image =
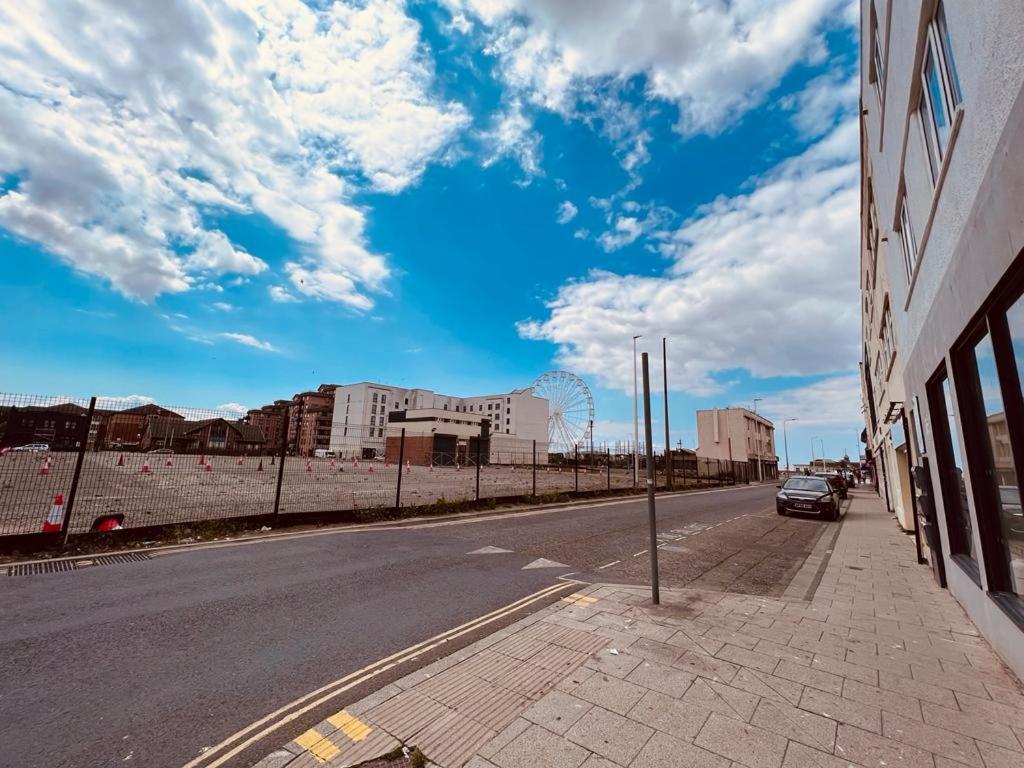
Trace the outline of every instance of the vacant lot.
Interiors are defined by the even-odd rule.
[[[98,516],[123,513],[128,527],[272,513],[279,466],[271,457],[208,457],[209,471],[196,455],[149,455],[106,453],[86,454],[73,511],[72,532],[87,531]],[[281,491],[281,514],[395,506],[398,468],[377,462],[337,461],[291,457],[286,460]],[[46,474],[40,472],[46,460],[42,454],[10,453],[0,457],[0,535],[39,531],[57,495],[69,496],[76,455],[69,453],[51,453]],[[402,477],[401,506],[419,506],[445,500],[471,500],[475,497],[476,468],[429,468],[413,466]],[[480,468],[480,498],[529,495],[532,489],[532,469],[528,466],[493,465]],[[537,494],[574,490],[573,468],[537,467]],[[606,468],[579,468],[579,490],[599,490],[609,486]],[[611,470],[611,487],[624,488],[631,486],[631,471]],[[124,466],[116,464],[123,456]],[[148,461],[149,472],[142,471]]]

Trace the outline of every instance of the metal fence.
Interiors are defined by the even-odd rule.
[[[422,506],[492,499],[527,498],[553,499],[568,494],[634,488],[634,457],[606,452],[548,454],[548,445],[533,444],[525,451],[490,451],[487,441],[474,437],[457,444],[454,450],[428,450],[398,425],[345,425],[345,433],[335,436],[336,450],[325,449],[323,432],[297,412],[242,414],[234,411],[168,407],[140,401],[0,394],[0,536],[50,532],[55,535],[254,516],[336,512]],[[663,455],[655,459],[659,487],[670,488],[716,487],[749,481],[746,464],[675,456],[669,473]],[[639,485],[645,484],[646,468],[640,458]]]

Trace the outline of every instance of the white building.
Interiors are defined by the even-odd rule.
[[[1024,676],[1024,525],[1020,513],[1021,474],[1024,464],[1024,144],[1024,6],[1021,0],[969,2],[946,0],[864,0],[861,5],[861,115],[865,232],[877,223],[879,251],[883,249],[896,353],[902,367],[902,386],[877,397],[870,430],[905,409],[911,426],[905,438],[918,496],[906,499],[931,523],[925,527],[928,557],[940,585],[947,586],[995,648],[1017,673]],[[871,333],[884,332],[885,323],[874,320]]]
[[[497,463],[521,462],[524,455],[532,453],[533,441],[537,441],[538,461],[543,464],[547,459],[548,423],[548,401],[534,396],[531,387],[495,395],[465,397],[447,396],[423,389],[409,389],[368,382],[340,386],[336,389],[330,447],[337,455],[367,457],[384,455],[388,424],[387,414],[398,411],[429,409],[467,413],[490,421],[490,461]]]

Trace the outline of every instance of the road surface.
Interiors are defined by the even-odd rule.
[[[649,571],[646,500],[602,502],[557,512],[514,514],[284,537],[247,545],[194,547],[144,561],[35,576],[4,577],[0,606],[0,745],[0,766],[180,766],[240,728],[309,691],[390,654],[544,588],[568,572],[583,580],[644,582]],[[663,585],[693,584],[761,594],[779,594],[821,533],[817,522],[775,516],[772,485],[661,498],[658,503]],[[321,719],[325,712],[314,710],[277,732],[271,744],[257,745],[230,764],[243,767]],[[331,712],[387,682],[378,678],[366,690],[354,689],[325,708]],[[443,648],[442,656],[501,626],[496,623]],[[486,546],[510,551],[496,554],[471,554]],[[541,558],[561,564],[523,569]],[[392,679],[415,668],[406,664],[389,675]],[[427,664],[437,656],[426,654],[415,665]]]

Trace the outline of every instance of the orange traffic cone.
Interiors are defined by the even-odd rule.
[[[206,465],[206,461],[205,456],[204,454],[201,454],[199,458],[198,465],[201,467]]]
[[[64,502],[62,494],[58,494],[55,498],[48,516],[44,522],[41,529],[42,532],[58,532],[61,530],[64,512]]]
[[[212,462],[207,462],[209,463],[205,463],[205,472],[209,473],[212,472]]]
[[[115,466],[122,467],[125,465],[124,462],[124,457],[123,453],[119,453],[118,458]]]
[[[141,472],[142,473],[144,474],[151,473],[151,469],[148,460],[145,460],[142,467]]]
[[[260,472],[264,471],[263,463],[262,458],[259,462],[258,466],[256,471]]]
[[[406,463],[406,474],[410,474],[411,472],[411,464],[409,460],[407,460]]]
[[[243,458],[241,457],[239,457],[237,461],[237,463],[239,466],[243,465]]]
[[[312,462],[311,460],[307,460],[306,465],[306,470],[307,472],[311,472],[313,471]]]
[[[330,467],[333,468],[337,465],[336,464],[334,458],[331,458],[330,463]]]
[[[370,464],[368,468],[368,472],[371,473],[375,472],[374,471],[374,468],[372,464]]]
[[[49,475],[49,458],[39,467],[39,475]]]
[[[165,461],[165,466],[169,467],[173,467],[173,460],[169,458]]]
[[[457,472],[461,472],[461,467],[459,463],[456,463],[456,470]]]
[[[429,465],[428,472],[432,473],[433,471],[433,465],[432,463]]]

